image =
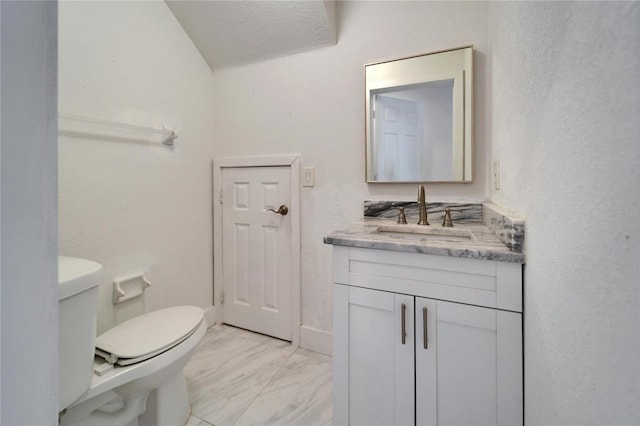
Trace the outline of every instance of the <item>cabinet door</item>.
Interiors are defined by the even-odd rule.
[[[348,350],[349,380],[348,399],[349,425],[414,425],[414,297],[386,292],[353,287],[348,287]],[[405,334],[403,338],[403,327]]]
[[[522,424],[522,413],[521,314],[447,302],[416,298],[417,325],[416,334],[418,341],[416,349],[416,424],[461,425],[513,425]],[[424,306],[427,308],[428,349],[424,349],[420,337],[423,333],[421,317]]]

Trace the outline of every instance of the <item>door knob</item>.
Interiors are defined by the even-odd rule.
[[[280,214],[284,216],[288,214],[288,208],[287,206],[283,204],[278,209],[278,210],[271,209],[271,208],[266,210],[269,212],[271,212]]]

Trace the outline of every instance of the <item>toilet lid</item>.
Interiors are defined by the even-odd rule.
[[[127,321],[109,330],[96,338],[96,353],[111,363],[126,365],[145,360],[169,349],[190,336],[200,324],[203,318],[203,310],[195,306],[177,306],[151,312]]]

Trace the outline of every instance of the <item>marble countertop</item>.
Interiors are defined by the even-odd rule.
[[[363,248],[397,251],[468,258],[521,263],[525,263],[525,254],[513,251],[494,234],[489,227],[480,222],[456,223],[454,229],[465,229],[471,231],[475,239],[474,241],[441,241],[422,238],[414,234],[405,236],[395,234],[391,235],[377,232],[378,225],[396,225],[395,219],[372,217],[364,217],[344,229],[334,231],[324,238],[324,243],[334,245]],[[439,223],[431,223],[431,227],[441,227]]]

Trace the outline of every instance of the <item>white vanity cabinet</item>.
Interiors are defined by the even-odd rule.
[[[334,246],[334,424],[371,425],[517,425],[523,422],[522,316],[522,264],[338,246]]]

